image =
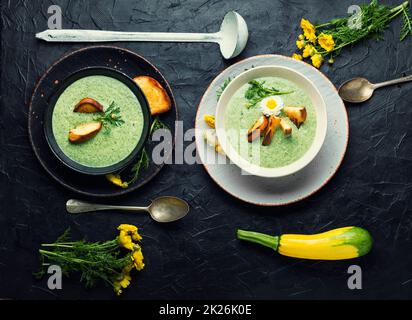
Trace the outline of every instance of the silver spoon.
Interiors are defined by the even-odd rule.
[[[169,196],[165,196],[154,199],[150,206],[146,207],[124,206],[105,205],[86,202],[74,199],[67,200],[66,206],[67,212],[74,214],[97,211],[108,210],[117,210],[139,212],[145,211],[149,213],[153,220],[163,223],[176,221],[186,216],[189,210],[189,206],[187,202],[178,198]]]
[[[243,17],[234,11],[230,11],[225,15],[219,31],[215,33],[171,33],[163,32],[159,33],[151,32],[126,32],[112,31],[68,29],[49,29],[36,34],[36,38],[50,42],[102,42],[125,41],[173,42],[211,42],[219,44],[221,53],[225,59],[229,59],[235,57],[241,53],[245,47],[248,39],[248,30],[247,25]]]
[[[363,102],[369,99],[374,94],[374,90],[382,87],[401,83],[405,82],[412,81],[412,75],[408,76],[375,84],[370,83],[367,79],[363,78],[355,78],[347,81],[342,84],[339,89],[339,94],[342,99],[348,102],[354,103],[358,103]]]

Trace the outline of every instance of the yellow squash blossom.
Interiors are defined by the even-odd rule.
[[[323,56],[320,54],[316,54],[311,57],[312,65],[316,67],[316,68],[320,68],[321,64],[322,66],[323,60]]]
[[[306,44],[305,40],[297,40],[296,43],[296,45],[298,49],[302,49],[305,45]]]
[[[138,269],[139,271],[143,269],[145,265],[143,262],[143,258],[144,259],[140,246],[138,249],[133,252],[132,256],[132,260],[137,271]]]
[[[301,27],[306,38],[308,40],[315,44],[316,41],[316,30],[314,26],[307,20],[303,18],[301,20]]]
[[[107,174],[106,177],[106,179],[113,183],[113,184],[118,186],[122,188],[128,188],[128,184],[127,182],[123,182],[120,176],[121,175],[115,174]]]
[[[302,54],[304,58],[307,58],[314,55],[316,51],[314,47],[311,45],[307,44],[304,49]]]
[[[295,53],[292,55],[293,60],[294,59],[299,60],[303,60],[303,59],[302,55]]]
[[[329,52],[333,50],[335,46],[335,43],[333,38],[332,35],[321,33],[318,38],[318,42],[320,46],[324,49]]]
[[[215,127],[215,117],[213,115],[209,115],[208,114],[204,115],[204,120],[205,122],[209,127],[214,129]]]

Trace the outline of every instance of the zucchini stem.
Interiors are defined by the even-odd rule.
[[[255,232],[238,229],[237,232],[237,237],[238,239],[247,241],[255,243],[271,248],[276,251],[277,251],[279,244],[279,236],[271,236],[266,234]]]

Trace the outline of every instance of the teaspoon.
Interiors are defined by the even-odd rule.
[[[348,102],[354,103],[358,103],[363,102],[369,99],[374,94],[374,90],[382,87],[401,83],[405,82],[412,81],[412,75],[375,84],[370,83],[367,79],[363,78],[355,78],[347,81],[342,84],[339,89],[339,94],[342,99]]]
[[[74,199],[67,200],[66,206],[67,212],[74,214],[106,210],[117,210],[137,212],[148,212],[154,221],[163,223],[176,221],[186,216],[189,210],[189,206],[187,202],[179,198],[168,196],[156,198],[148,207],[124,206],[119,206],[98,204],[86,202]]]

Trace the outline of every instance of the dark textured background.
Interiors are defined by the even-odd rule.
[[[201,166],[169,165],[146,187],[118,201],[124,204],[144,204],[157,195],[177,195],[189,201],[192,208],[189,217],[173,225],[158,225],[145,216],[123,215],[119,213],[69,216],[63,207],[68,198],[75,196],[58,185],[43,171],[30,148],[27,130],[27,106],[36,81],[51,63],[64,54],[84,46],[80,44],[48,44],[34,40],[34,33],[47,28],[47,7],[53,3],[61,5],[64,13],[63,26],[67,28],[83,28],[152,31],[216,31],[225,12],[235,9],[247,20],[251,38],[245,51],[233,61],[224,61],[214,44],[123,43],[117,44],[141,54],[157,65],[172,85],[186,128],[193,127],[196,108],[207,85],[219,72],[232,63],[246,57],[267,53],[292,54],[301,16],[321,21],[345,14],[352,0],[338,1],[225,1],[221,0],[169,1],[96,0],[92,1],[8,1],[2,0],[0,143],[1,147],[0,166],[0,298],[58,298],[79,299],[114,298],[111,290],[100,285],[94,290],[82,289],[75,277],[63,280],[63,291],[47,291],[45,281],[35,281],[31,274],[38,266],[37,250],[40,243],[52,241],[70,225],[75,236],[85,235],[93,241],[113,238],[118,223],[133,223],[141,227],[146,266],[122,297],[139,299],[212,298],[412,298],[412,84],[380,90],[371,101],[358,106],[348,105],[351,132],[347,155],[340,170],[327,186],[309,199],[291,206],[279,208],[261,208],[245,204],[231,197],[217,187]],[[367,256],[355,261],[331,262],[316,262],[296,260],[276,255],[267,249],[235,241],[235,230],[239,227],[270,233],[301,232],[313,233],[347,225],[358,225],[369,229],[375,239],[374,250]],[[368,42],[343,53],[332,68],[324,66],[322,70],[337,86],[346,79],[360,74],[376,82],[412,72],[411,40],[399,43],[399,21],[395,21],[387,31],[383,42]],[[354,262],[363,267],[364,290],[350,291],[346,286],[348,266]],[[385,2],[397,5],[400,1]]]

